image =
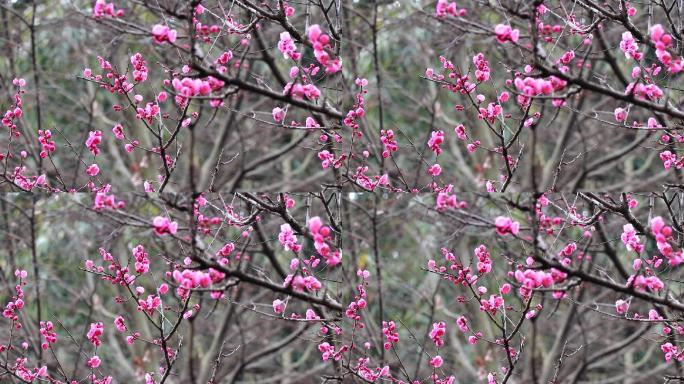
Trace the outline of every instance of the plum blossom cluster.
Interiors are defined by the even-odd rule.
[[[215,61],[215,62],[218,66],[217,70],[221,73],[225,73],[229,70],[224,66],[226,65],[233,59],[234,55],[233,51],[231,50],[226,50],[219,55]]]
[[[476,88],[477,84],[470,81],[467,74],[462,74],[451,61],[440,55],[439,59],[443,69],[446,71],[446,75],[441,73],[436,74],[433,68],[426,69],[425,76],[427,79],[438,82],[446,89],[454,93],[465,94],[473,92]],[[477,62],[477,65],[483,66],[482,60],[475,55],[473,62]],[[480,72],[480,79],[484,75]],[[448,78],[451,82],[447,81]]]
[[[58,336],[54,328],[54,324],[50,321],[40,321],[40,327],[39,331],[43,337],[43,341],[41,344],[41,349],[45,350],[49,349],[51,345],[57,342]]]
[[[49,130],[38,130],[38,138],[42,148],[39,154],[40,158],[46,158],[50,154],[56,150],[56,143],[52,139],[52,132]]]
[[[177,37],[177,30],[171,29],[166,25],[157,24],[153,26],[151,33],[155,42],[160,44],[165,42],[174,43]]]
[[[95,196],[93,200],[93,209],[96,211],[100,211],[106,209],[123,209],[125,206],[125,201],[121,200],[117,200],[115,194],[111,193],[111,184],[107,184],[101,187],[93,187],[93,192],[95,192]]]
[[[101,346],[102,342],[100,338],[104,333],[104,325],[102,322],[90,323],[90,328],[86,335],[89,341],[96,347]]]
[[[674,58],[673,57],[669,50],[673,45],[673,37],[669,34],[665,33],[664,29],[661,24],[656,24],[651,27],[650,32],[651,41],[655,45],[656,51],[656,55],[659,60],[667,69],[669,73],[676,74],[684,70],[684,60],[681,56]]]
[[[229,259],[225,258],[230,255],[235,249],[235,243],[231,242],[224,245],[217,251],[216,256],[220,257],[219,262],[219,263],[223,265],[227,265],[229,263]]]
[[[167,217],[162,216],[158,216],[153,219],[152,224],[154,231],[157,235],[162,236],[168,234],[173,235],[177,233],[178,227],[177,222],[173,221]]]
[[[654,101],[660,100],[664,95],[662,89],[655,84],[651,83],[647,84],[639,83],[631,83],[627,85],[625,92],[627,95],[632,94],[641,99],[646,99]]]
[[[345,153],[336,158],[334,154],[327,150],[323,150],[318,153],[318,157],[321,161],[321,165],[324,170],[332,166],[333,168],[337,169],[341,167],[344,161],[348,157]]]
[[[563,89],[567,86],[567,82],[555,76],[551,76],[547,79],[530,77],[516,77],[513,83],[517,90],[523,93],[517,99],[520,105],[527,105],[531,97],[542,95],[547,96],[551,95]]]
[[[623,232],[621,236],[621,239],[623,243],[629,251],[634,251],[637,253],[641,253],[644,247],[641,243],[639,238],[637,235],[636,230],[632,224],[625,224],[623,227]]]
[[[135,259],[134,265],[136,273],[143,275],[150,271],[150,263],[149,256],[145,249],[143,245],[137,245],[133,250],[133,255]]]
[[[327,34],[323,33],[319,25],[315,23],[308,28],[307,33],[309,40],[313,47],[314,55],[319,63],[323,66],[328,74],[333,74],[341,70],[342,65],[339,57],[331,56],[330,52],[330,38]]]
[[[93,17],[97,19],[108,17],[116,18],[123,17],[125,13],[123,9],[119,9],[115,8],[114,2],[108,2],[105,0],[96,0],[93,6]]]
[[[627,281],[627,286],[633,286],[636,290],[641,291],[647,291],[658,292],[662,290],[665,286],[661,279],[654,275],[647,276],[641,275],[631,275]]]
[[[492,269],[492,262],[491,255],[484,244],[480,244],[475,250],[474,253],[478,260],[477,263],[477,271],[482,275],[489,273]]]
[[[133,78],[135,82],[140,83],[145,82],[147,79],[149,70],[147,64],[142,55],[138,52],[131,56],[130,60],[133,67]]]
[[[357,275],[363,279],[363,283],[358,285],[357,288],[358,293],[350,303],[347,308],[345,312],[346,317],[353,320],[357,324],[356,326],[360,328],[364,326],[361,322],[361,316],[360,311],[366,308],[367,304],[366,299],[367,295],[365,287],[368,278],[371,274],[366,270],[361,270],[357,270]]]
[[[94,261],[90,259],[86,259],[85,263],[85,270],[100,275],[103,280],[108,281],[112,284],[116,285],[127,286],[135,281],[136,277],[134,274],[130,273],[129,268],[124,266],[108,252],[103,247],[98,249],[102,261],[108,264],[106,268],[102,265],[96,266]]]
[[[370,358],[359,357],[358,359],[356,367],[352,368],[358,375],[368,382],[376,382],[381,379],[392,380],[393,378],[390,372],[390,367],[387,365],[380,367],[379,366],[372,370],[368,365],[370,361]]]
[[[327,342],[324,342],[318,345],[318,349],[321,354],[323,361],[333,360],[338,362],[343,356],[343,354],[350,348],[347,346],[342,346],[337,352],[334,346]]]
[[[489,299],[480,299],[480,310],[484,312],[485,311],[489,313],[493,316],[496,316],[498,310],[504,306],[505,301],[503,297],[499,295],[495,294],[494,295],[490,295]]]
[[[323,257],[326,261],[326,264],[331,267],[335,266],[341,263],[342,256],[339,249],[331,249],[328,243],[332,238],[332,231],[330,227],[324,225],[320,217],[316,216],[309,219],[308,223],[308,227],[313,237],[314,242],[314,246],[319,255]]]
[[[442,131],[432,131],[431,134],[430,138],[428,141],[428,147],[437,155],[441,154],[442,152],[441,146],[444,141],[444,132]]]
[[[355,85],[361,89],[355,94],[355,103],[348,111],[343,121],[344,125],[353,129],[354,129],[354,137],[362,137],[362,133],[358,131],[359,125],[357,121],[365,115],[365,101],[364,96],[368,91],[364,89],[368,84],[368,80],[364,78],[357,78],[355,81]],[[387,157],[384,151],[383,152],[383,157]],[[381,132],[381,136],[385,134]]]
[[[428,68],[425,73],[425,78],[438,83],[444,88],[454,93],[466,95],[476,91],[478,84],[488,81],[492,75],[488,62],[482,53],[477,53],[472,59],[475,69],[465,74],[461,73],[451,61],[442,56],[438,57],[446,74],[436,73],[434,69]],[[478,109],[478,119],[487,120],[491,125],[498,119],[511,117],[505,113],[501,104],[507,102],[510,96],[505,90],[498,96],[498,103],[492,102],[485,105],[486,97],[482,93],[468,97]],[[438,133],[430,137],[429,147],[438,155],[443,151],[440,146],[447,138]],[[458,139],[465,142],[468,138],[465,128],[462,124],[457,126],[454,130]],[[475,140],[466,144],[466,148],[469,153],[474,153],[481,145],[480,140]],[[464,111],[465,107],[461,105],[455,105],[455,111]],[[470,80],[469,76],[471,72],[475,75],[474,81]],[[529,100],[525,96],[520,95],[522,101]],[[436,176],[434,172],[430,172],[431,176]]]
[[[433,327],[429,334],[430,337],[435,344],[438,349],[444,346],[444,341],[443,337],[445,336],[446,332],[446,324],[443,322],[436,322],[438,323],[433,323]]]
[[[444,188],[440,189],[436,189],[437,195],[435,201],[435,209],[439,211],[444,211],[448,209],[465,209],[467,206],[467,202],[464,200],[458,200],[456,193],[453,192],[454,186],[450,184]]]
[[[615,302],[616,312],[619,314],[626,314],[629,309],[629,305],[630,305],[629,301],[620,299]]]
[[[374,191],[376,188],[381,186],[388,187],[390,186],[389,177],[387,174],[373,176],[372,178],[366,175],[369,169],[369,166],[359,166],[356,170],[351,179],[356,182],[360,186],[369,191]]]
[[[17,126],[18,119],[22,117],[24,113],[24,109],[22,96],[25,92],[26,82],[23,78],[13,78],[12,85],[17,88],[13,96],[13,102],[2,116],[0,120],[2,126],[9,128],[7,147],[7,152],[0,152],[0,161],[4,161],[7,167],[7,161],[15,156],[11,149],[22,135]],[[25,191],[29,191],[36,187],[44,187],[49,190],[49,185],[45,174],[34,176],[27,175],[28,168],[23,165],[19,165],[12,170],[6,168],[4,178]],[[40,157],[45,158],[56,149],[55,143],[51,139],[52,135],[49,130],[39,130],[38,134],[41,145]],[[28,157],[28,152],[22,149],[19,153],[22,159]]]
[[[285,85],[283,92],[284,95],[289,95],[296,99],[300,99],[317,100],[321,95],[320,90],[314,85],[310,83],[304,84],[294,83],[290,82]]]
[[[292,59],[296,61],[300,59],[301,55],[297,50],[296,45],[289,32],[285,31],[280,34],[280,39],[277,46],[280,51],[283,55],[285,59]]]
[[[285,277],[285,279],[282,286],[301,292],[308,291],[314,292],[318,291],[323,287],[320,281],[314,276],[310,274],[303,276],[299,274],[295,275],[290,274]],[[305,270],[304,273],[308,273]]]
[[[473,58],[473,63],[476,69],[475,73],[475,77],[478,82],[485,82],[490,79],[491,73],[489,66],[489,62],[485,58],[484,54],[478,52]]]
[[[10,128],[12,135],[16,137],[20,137],[20,132],[18,131],[16,126],[15,119],[19,119],[23,114],[23,101],[21,95],[26,92],[22,88],[26,86],[26,80],[19,78],[14,78],[12,84],[18,89],[14,95],[14,103],[6,111],[3,116],[1,121],[3,126]]]
[[[450,250],[446,248],[441,248],[441,252],[447,265],[437,265],[437,261],[433,259],[428,259],[427,266],[428,270],[434,272],[441,274],[443,278],[451,281],[455,285],[471,286],[473,284],[479,279],[478,275],[473,272],[472,268],[460,262]]]
[[[681,169],[684,165],[684,156],[681,156],[678,160],[677,154],[667,150],[660,153],[659,156],[663,163],[663,167],[667,170],[673,167],[676,169]]]
[[[622,34],[622,39],[619,45],[621,50],[624,52],[626,58],[630,59],[634,59],[637,61],[641,60],[642,54],[639,50],[638,45],[631,32],[627,31]]]
[[[8,302],[5,307],[3,311],[3,317],[10,320],[14,323],[14,327],[21,328],[22,326],[20,322],[18,312],[22,310],[24,306],[24,299],[25,295],[23,289],[23,285],[25,285],[24,279],[28,276],[27,272],[24,270],[15,270],[15,277],[17,277],[19,281],[15,288],[16,293]]]
[[[564,282],[567,278],[567,274],[557,269],[553,268],[549,272],[541,270],[527,269],[523,271],[519,269],[512,273],[515,279],[520,285],[520,294],[527,297],[531,291],[538,288],[550,288],[556,284]],[[563,297],[562,291],[558,291],[554,296],[558,299]]]
[[[115,328],[120,332],[124,332],[127,330],[123,316],[117,316],[114,321]]]
[[[86,168],[86,174],[90,175],[88,176],[94,177],[98,175],[100,171],[100,169],[98,165],[96,164],[92,164]]]
[[[494,33],[498,42],[503,43],[509,42],[517,43],[519,38],[519,32],[517,29],[513,29],[510,25],[501,24],[497,24],[494,29]]]
[[[181,79],[175,78],[170,82],[176,92],[175,100],[179,106],[185,106],[190,98],[195,97],[208,96],[213,92],[218,91],[224,87],[225,83],[221,80],[209,76],[205,79],[185,77]],[[219,101],[210,104],[215,107],[220,106],[220,99],[214,99]]]
[[[209,268],[207,272],[199,270],[185,269],[183,271],[175,270],[170,274],[178,285],[177,292],[179,296],[186,297],[191,290],[201,288],[206,289],[224,280],[226,275],[224,273],[213,268]],[[212,297],[216,299],[221,297],[221,291],[217,291],[212,293]]]
[[[382,154],[383,158],[388,158],[392,152],[396,152],[398,149],[398,145],[393,130],[382,130],[381,133],[381,141],[383,145],[383,150]]]
[[[90,131],[89,136],[85,143],[85,145],[92,154],[96,157],[100,152],[99,146],[102,141],[102,132],[98,130],[95,131]]]
[[[518,222],[509,217],[500,216],[495,219],[494,225],[498,234],[503,236],[509,234],[518,235],[520,226]]]
[[[291,226],[287,223],[281,225],[280,229],[280,233],[278,238],[281,244],[285,250],[290,250],[296,253],[300,251],[302,247],[301,245],[297,243],[297,238]]]
[[[93,74],[93,71],[89,68],[85,68],[83,71],[83,77],[88,80],[94,81],[102,88],[114,94],[125,94],[131,92],[135,86],[134,82],[130,81],[126,74],[121,74],[115,70],[114,66],[107,60],[100,56],[97,57],[100,68],[104,71],[104,75],[100,74]]]
[[[399,334],[397,330],[396,325],[394,321],[382,321],[382,332],[384,335],[386,340],[383,345],[383,349],[387,350],[391,349],[393,345],[399,342],[400,340]]]
[[[31,191],[35,187],[45,187],[46,190],[49,187],[46,175],[42,174],[38,176],[30,176],[25,174],[27,167],[23,166],[17,166],[12,173],[7,176],[9,180],[13,182],[18,187],[25,191]]]
[[[663,352],[666,362],[669,362],[673,360],[680,361],[684,361],[684,350],[681,350],[676,346],[669,342],[668,342],[661,345],[661,351]]]
[[[448,16],[454,16],[463,17],[467,15],[467,10],[464,8],[458,8],[457,3],[454,1],[442,0],[438,0],[435,7],[435,13],[436,17],[441,18]]]
[[[670,243],[673,233],[673,229],[666,225],[662,217],[658,216],[651,219],[650,226],[652,233],[655,237],[656,242],[658,249],[663,256],[667,259],[670,266],[676,266],[684,262],[684,256],[681,250],[677,251],[674,251]]]
[[[158,296],[153,294],[149,294],[145,299],[142,298],[138,299],[138,305],[137,309],[138,311],[147,313],[148,316],[152,316],[157,309],[162,305],[162,299]]]
[[[47,366],[36,367],[32,369],[25,367],[28,360],[27,358],[17,358],[14,367],[14,374],[22,380],[26,382],[33,382],[37,380],[52,380],[47,372]]]

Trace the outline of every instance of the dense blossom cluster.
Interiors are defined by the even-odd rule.
[[[294,234],[294,232],[289,224],[282,224],[280,229],[280,233],[278,237],[281,244],[285,250],[290,250],[296,253],[300,251],[302,247],[301,245],[297,243],[297,238]]]
[[[629,251],[634,251],[637,253],[641,253],[643,249],[643,244],[640,243],[640,240],[636,233],[636,231],[632,224],[625,224],[623,227],[623,232],[621,236],[621,240]]]
[[[173,235],[177,233],[178,227],[177,222],[173,221],[166,217],[158,216],[153,219],[152,225],[156,234],[160,236],[167,234]]]
[[[328,74],[333,74],[341,70],[341,60],[337,57],[332,56],[329,52],[330,48],[330,37],[326,34],[322,32],[321,28],[317,23],[309,27],[307,31],[308,38],[313,47],[315,57],[319,63],[323,66]]]
[[[285,58],[288,59],[290,58],[296,61],[300,59],[301,55],[297,50],[297,48],[289,32],[282,32],[280,35],[280,39],[278,43],[278,48]]]
[[[207,288],[224,280],[225,274],[217,270],[210,268],[208,272],[196,271],[189,269],[184,269],[183,271],[175,270],[172,274],[173,278],[178,285],[177,292],[180,296],[186,296],[189,291],[196,288]]]
[[[105,0],[96,0],[93,9],[93,17],[97,18],[112,17],[124,17],[124,9],[116,9],[114,2],[108,2]]]
[[[321,218],[316,216],[309,219],[308,226],[314,240],[314,246],[319,255],[325,259],[327,265],[332,267],[341,263],[342,259],[340,251],[332,249],[328,244],[332,237],[332,230],[327,226],[323,225]]]
[[[153,26],[152,30],[152,34],[156,43],[161,43],[165,42],[174,43],[177,37],[177,31],[169,28],[168,26],[158,24]]]
[[[660,24],[655,24],[650,29],[650,35],[652,43],[655,45],[656,51],[656,55],[659,60],[667,69],[671,73],[677,73],[684,70],[684,60],[681,56],[674,58],[669,51],[673,45],[673,38],[670,34],[666,33],[662,25]]]

